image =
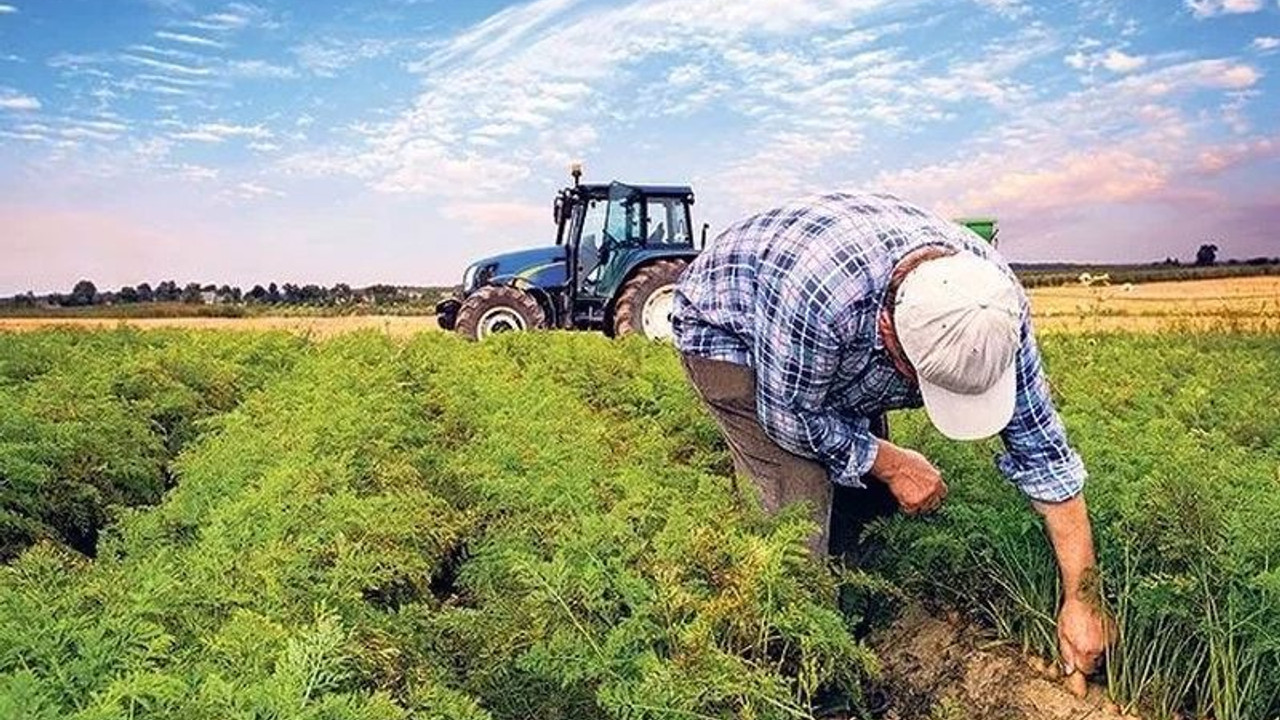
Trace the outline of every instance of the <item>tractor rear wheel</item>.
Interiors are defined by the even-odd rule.
[[[663,260],[641,268],[623,289],[615,306],[614,319],[614,335],[618,337],[633,334],[639,334],[654,340],[668,341],[672,339],[672,314],[676,284],[687,266],[687,262],[676,260]]]
[[[484,286],[467,297],[462,303],[457,315],[456,331],[467,339],[482,340],[494,334],[543,328],[545,324],[545,315],[539,303],[529,294],[512,286]]]

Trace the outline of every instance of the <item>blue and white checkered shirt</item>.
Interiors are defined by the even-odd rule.
[[[807,198],[745,219],[724,230],[688,268],[677,289],[673,319],[677,349],[687,354],[750,366],[757,376],[757,415],[766,433],[787,451],[823,462],[834,482],[857,487],[874,462],[877,445],[869,430],[869,418],[887,410],[922,406],[918,386],[898,373],[878,333],[877,320],[895,265],[906,255],[926,245],[939,245],[991,259],[1012,276],[1012,271],[990,246],[964,227],[888,194],[836,193]],[[1022,344],[1018,354],[1018,390],[1014,418],[1001,434],[1006,452],[997,458],[997,467],[1030,498],[1060,503],[1081,491],[1086,475],[1080,456],[1069,446],[1063,424],[1054,408],[1031,327],[1029,303],[1023,295]]]

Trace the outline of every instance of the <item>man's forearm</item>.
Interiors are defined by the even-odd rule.
[[[1061,503],[1032,503],[1044,518],[1048,533],[1057,559],[1062,581],[1065,601],[1096,601],[1099,595],[1098,579],[1091,527],[1084,498],[1082,494]]]

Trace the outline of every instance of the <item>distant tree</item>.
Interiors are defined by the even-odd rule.
[[[252,289],[245,296],[248,301],[256,303],[263,303],[267,301],[268,297],[267,290],[260,285],[254,285]]]
[[[305,304],[318,305],[328,304],[329,297],[328,292],[325,288],[314,284],[308,284],[299,288],[297,292],[299,301]]]
[[[167,280],[158,284],[155,289],[154,296],[155,301],[160,302],[176,302],[181,298],[182,292],[175,282],[171,280]]]
[[[332,302],[336,304],[345,305],[350,303],[353,297],[353,292],[350,286],[344,283],[340,283],[333,286],[329,291],[329,295]]]
[[[153,302],[155,299],[154,292],[150,284],[145,282],[138,285],[136,289],[137,299],[138,302]]]
[[[243,292],[239,286],[232,286],[230,289],[230,295],[231,301],[237,304],[241,303],[243,298]]]
[[[374,304],[384,304],[392,302],[398,298],[399,290],[396,286],[380,284],[370,286],[364,290],[367,297],[371,299]]]
[[[267,298],[269,303],[277,304],[281,302],[283,299],[277,284],[273,282],[269,284],[267,291]]]
[[[29,291],[26,293],[15,295],[12,300],[12,305],[19,307],[34,307],[36,304],[36,299],[33,292]]]
[[[180,296],[181,302],[188,304],[198,304],[203,302],[202,294],[203,290],[202,286],[198,283],[193,282],[186,285],[182,291]]]
[[[1207,243],[1201,245],[1197,251],[1195,263],[1198,266],[1211,266],[1215,264],[1219,248],[1217,244]]]
[[[117,295],[119,302],[127,304],[137,303],[139,300],[139,295],[137,290],[131,286],[123,286],[119,291]]]
[[[69,306],[86,306],[93,305],[97,299],[97,290],[95,284],[88,280],[81,280],[75,284],[70,294],[64,303]]]
[[[280,290],[282,290],[283,302],[287,304],[297,304],[300,299],[299,290],[298,286],[291,283],[285,283]]]

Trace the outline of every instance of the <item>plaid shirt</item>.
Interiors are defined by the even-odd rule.
[[[898,373],[881,340],[876,321],[895,266],[905,255],[925,245],[942,245],[993,260],[1012,276],[1010,269],[989,245],[965,228],[890,195],[833,193],[801,200],[745,219],[724,230],[689,267],[677,288],[673,321],[677,348],[684,353],[753,367],[757,378],[757,415],[767,434],[786,450],[822,462],[835,483],[860,487],[875,458],[877,443],[869,431],[869,418],[887,410],[922,406],[918,387]],[[1087,473],[1077,453],[1069,446],[1063,425],[1054,409],[1031,327],[1029,305],[1023,295],[1022,343],[1018,355],[1018,388],[1014,417],[1001,434],[1006,451],[996,459],[998,469],[1029,497],[1050,503],[1070,499],[1081,490]]]

